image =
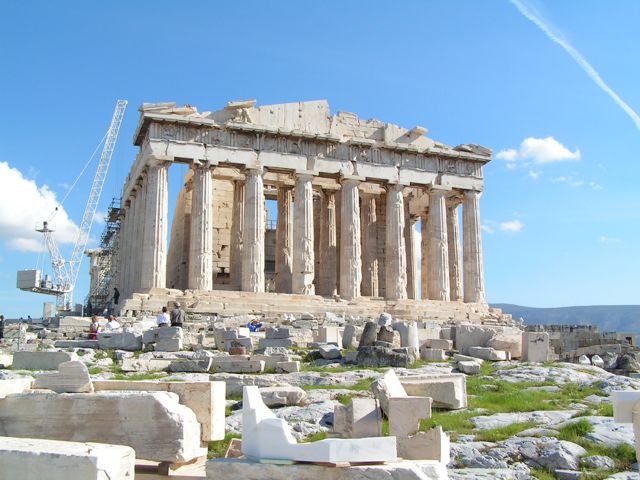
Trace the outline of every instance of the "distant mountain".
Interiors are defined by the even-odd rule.
[[[491,307],[500,308],[505,313],[511,314],[514,319],[524,318],[526,324],[563,324],[586,325],[597,325],[601,331],[617,331],[621,332],[628,331],[640,334],[640,305],[581,306],[549,308],[538,308],[507,304],[491,304]]]

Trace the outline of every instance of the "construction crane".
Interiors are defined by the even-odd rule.
[[[124,114],[127,104],[127,100],[118,100],[104,144],[96,172],[71,256],[68,262],[62,257],[53,236],[54,231],[51,222],[57,211],[58,206],[47,220],[36,226],[36,231],[42,233],[47,250],[51,258],[53,273],[53,280],[39,270],[28,270],[18,271],[17,278],[17,289],[56,296],[58,310],[70,310],[73,302],[73,293],[96,210],[98,205]]]

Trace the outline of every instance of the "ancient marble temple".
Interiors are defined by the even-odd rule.
[[[162,292],[168,297],[210,298],[216,292],[227,296],[234,292],[270,292],[345,301],[366,297],[388,301],[450,302],[485,305],[479,203],[483,188],[483,167],[491,158],[491,151],[474,143],[450,147],[428,137],[426,128],[418,126],[408,129],[373,119],[366,121],[347,111],[332,114],[326,100],[261,106],[252,101],[229,102],[223,110],[202,113],[192,106],[176,107],[174,103],[143,104],[134,142],[140,149],[124,187],[117,259],[119,266],[117,284],[124,299]],[[171,226],[168,222],[168,170],[177,164],[188,165],[182,185],[170,186],[179,189]]]

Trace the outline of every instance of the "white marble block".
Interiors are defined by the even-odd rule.
[[[377,437],[382,436],[382,416],[376,400],[365,398],[352,398],[350,405],[336,405],[334,408],[334,417],[333,430],[343,438],[354,438]]]
[[[266,406],[263,401],[258,386],[244,386],[243,391],[243,411],[242,450],[243,454],[252,459],[287,460],[317,463],[368,463],[372,462],[377,463],[393,461],[397,458],[395,437],[377,437],[361,439],[327,439],[310,443],[298,444],[292,434],[290,426],[282,419],[275,416]]]
[[[35,480],[120,480],[134,479],[135,457],[135,451],[128,446],[93,443],[71,442],[43,439],[0,437],[0,477],[8,479]]]
[[[446,360],[446,354],[445,350],[436,348],[424,348],[424,347],[420,349],[420,358],[425,361],[442,361]]]
[[[36,376],[34,384],[34,389],[46,389],[51,390],[57,393],[88,393],[93,392],[93,385],[87,368],[81,361],[72,361],[61,363],[58,367],[58,372],[52,372],[42,373]]]
[[[445,374],[443,375],[422,375],[403,377],[400,380],[402,386],[408,395],[429,397],[433,399],[433,406],[438,408],[453,409],[457,409],[466,408],[467,404],[466,383],[466,376],[463,374]]]
[[[72,361],[78,359],[77,355],[71,352],[55,351],[47,352],[43,351],[39,352],[20,351],[14,353],[12,366],[13,370],[57,370],[59,365],[64,362]]]
[[[162,462],[186,462],[206,454],[206,450],[200,447],[200,427],[193,411],[179,402],[176,394],[165,392],[125,392],[119,391],[88,394],[82,393],[59,394],[42,391],[9,395],[0,401],[0,422],[6,435],[16,437],[43,438],[67,441],[95,442],[130,446],[135,450],[137,458]]]
[[[548,332],[522,332],[522,360],[532,362],[546,362],[549,358],[550,349],[549,336]]]

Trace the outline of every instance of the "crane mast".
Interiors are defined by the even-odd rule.
[[[70,259],[67,263],[60,253],[52,234],[54,230],[50,222],[56,212],[46,221],[36,227],[36,230],[44,235],[44,242],[51,257],[54,278],[52,282],[47,275],[43,276],[39,270],[26,270],[18,272],[17,281],[17,287],[22,290],[57,296],[57,310],[70,310],[73,300],[73,292],[79,274],[80,266],[88,240],[90,231],[109,167],[127,104],[127,100],[118,100],[105,141],[79,229]]]

